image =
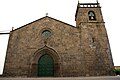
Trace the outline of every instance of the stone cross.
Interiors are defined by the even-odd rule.
[[[46,16],[48,16],[48,13],[46,13]]]

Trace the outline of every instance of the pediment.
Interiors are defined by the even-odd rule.
[[[24,25],[12,31],[15,31],[25,27],[29,26],[33,24],[38,23],[41,25],[42,24],[51,24],[52,21],[54,23],[55,22],[63,24],[61,25],[66,25],[70,27],[77,28],[74,26],[64,22],[51,17],[47,16],[46,16],[44,17],[43,17],[39,19]]]

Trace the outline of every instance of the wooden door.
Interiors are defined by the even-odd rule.
[[[46,54],[44,55],[43,56],[39,58],[38,65],[38,76],[43,77],[50,77],[54,76],[54,61],[52,57],[50,55]]]

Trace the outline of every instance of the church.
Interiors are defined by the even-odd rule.
[[[10,33],[7,51],[6,53],[5,64],[3,72],[3,76],[8,77],[70,77],[91,76],[110,76],[114,75],[114,71],[113,70],[114,66],[112,57],[108,38],[107,33],[105,27],[105,23],[103,19],[101,8],[99,3],[97,2],[95,3],[78,3],[75,16],[76,26],[73,26],[69,24],[53,18],[46,15],[45,17],[39,19],[11,31]]]

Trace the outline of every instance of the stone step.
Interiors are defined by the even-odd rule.
[[[120,80],[120,76],[101,76],[99,77],[63,77],[51,78],[52,77],[44,78],[0,78],[0,80]]]

